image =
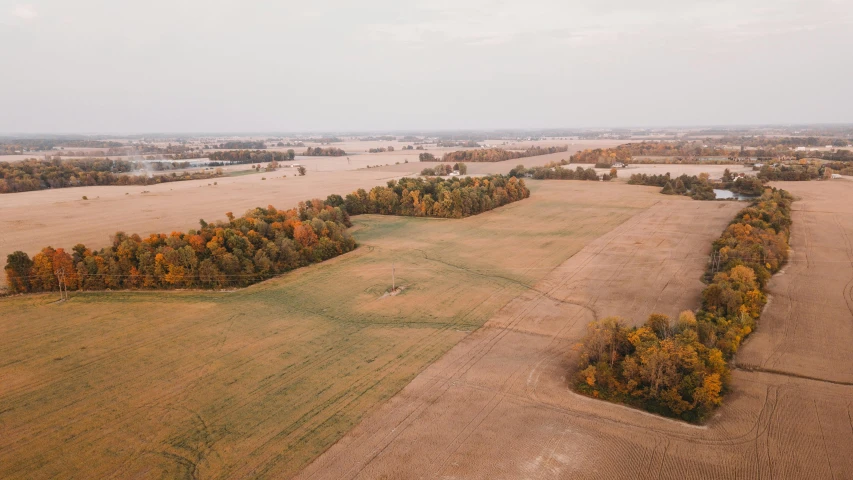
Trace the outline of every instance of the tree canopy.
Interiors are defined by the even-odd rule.
[[[771,275],[779,270],[787,259],[791,220],[792,197],[785,190],[769,190],[753,205],[741,211],[713,246],[713,259],[707,275],[711,280],[702,293],[702,306],[697,312],[685,311],[674,321],[665,315],[653,314],[639,327],[627,327],[621,318],[611,317],[590,323],[586,337],[579,346],[580,360],[574,379],[576,390],[592,396],[628,404],[660,414],[695,422],[705,419],[721,402],[730,382],[730,368],[727,362],[734,356],[742,342],[755,328],[766,299],[764,290]]]

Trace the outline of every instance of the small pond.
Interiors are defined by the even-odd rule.
[[[758,197],[751,195],[746,195],[734,192],[730,190],[724,189],[713,189],[717,200],[727,200],[732,199],[740,201],[749,201],[753,200]]]

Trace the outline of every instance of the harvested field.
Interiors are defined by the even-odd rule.
[[[695,426],[575,394],[569,389],[567,376],[576,359],[571,347],[581,339],[587,322],[610,314],[624,315],[635,325],[653,311],[669,314],[697,306],[702,285],[697,280],[707,265],[703,255],[741,205],[730,203],[666,201],[659,203],[586,246],[529,291],[512,301],[477,331],[467,337],[302,472],[298,479],[353,478],[748,478],[853,478],[853,425],[850,421],[853,395],[853,354],[848,343],[852,323],[850,288],[853,275],[848,237],[853,235],[850,211],[851,182],[799,182],[780,185],[803,198],[795,204],[791,265],[769,284],[773,299],[737,361],[769,366],[778,373],[734,370],[733,389],[716,415],[704,426]]]
[[[853,204],[849,199],[853,198],[853,181],[834,180],[829,182],[777,182],[776,186],[786,189],[800,199],[794,205],[791,247],[793,251],[789,264],[771,283],[771,302],[762,315],[761,324],[757,334],[751,337],[738,355],[738,363],[743,367],[844,383],[853,385],[853,274]]]
[[[355,217],[355,234],[362,246],[357,251],[236,292],[136,292],[72,293],[70,302],[54,303],[56,295],[38,295],[0,299],[0,385],[0,471],[5,478],[252,477],[282,478],[291,476],[358,424],[364,415],[405,387],[415,376],[519,295],[538,297],[542,279],[589,244],[625,222],[635,223],[652,211],[676,210],[679,218],[709,209],[715,213],[707,228],[718,230],[729,206],[662,197],[652,188],[600,183],[532,181],[533,197],[479,216],[455,220],[368,216]],[[404,292],[392,297],[382,297],[389,285],[392,263]],[[549,299],[555,308],[575,309],[571,304]],[[678,268],[665,261],[661,269]],[[507,361],[519,362],[510,351]],[[506,366],[494,372],[496,381]],[[542,321],[543,332],[552,321]]]

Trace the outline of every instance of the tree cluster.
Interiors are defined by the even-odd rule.
[[[559,147],[555,146],[544,148],[537,146],[521,151],[515,151],[498,148],[494,148],[473,150],[466,150],[446,153],[443,157],[441,161],[450,163],[463,162],[496,162],[520,158],[530,157],[567,151],[569,146],[563,146]],[[437,161],[433,156],[431,160],[422,154],[421,161]]]
[[[387,147],[369,148],[369,153],[393,152],[395,150],[393,146],[389,146]],[[406,149],[406,147],[403,148]]]
[[[823,166],[814,164],[799,165],[795,164],[788,165],[786,164],[779,164],[778,166],[768,165],[764,165],[758,170],[757,177],[765,181],[806,181],[818,179],[823,177]]]
[[[667,173],[662,175],[650,174],[632,174],[627,183],[634,185],[642,185],[662,187],[661,193],[669,195],[680,195],[689,196],[694,199],[699,200],[714,200],[716,196],[713,190],[714,186],[707,173],[703,173],[698,176],[691,176],[684,174],[673,179],[668,171]]]
[[[262,141],[230,141],[217,145],[217,148],[222,149],[240,149],[244,150],[261,149],[266,149],[266,144]]]
[[[209,160],[216,162],[226,162],[232,164],[244,164],[265,162],[278,161],[276,162],[289,161],[295,159],[295,151],[290,149],[285,152],[277,151],[241,150],[237,150],[210,152],[208,155]]]
[[[686,310],[674,321],[664,315],[654,314],[640,327],[628,328],[620,318],[611,317],[589,324],[587,335],[579,346],[580,362],[574,380],[576,390],[595,397],[628,404],[660,414],[694,422],[704,420],[721,402],[730,380],[729,360],[734,356],[744,338],[753,331],[766,300],[764,289],[771,275],[779,270],[787,259],[792,197],[787,192],[775,189],[766,193],[755,204],[741,211],[714,245],[714,259],[708,272],[711,282],[703,291],[703,306],[695,313]]]
[[[123,185],[149,185],[169,182],[212,178],[220,175],[220,172],[188,172],[157,175],[134,175],[125,173],[139,168],[138,163],[121,160],[99,159],[52,159],[48,160],[29,159],[18,162],[0,162],[0,193],[13,193],[48,189],[84,186]]]
[[[434,167],[424,168],[419,175],[426,176],[445,176],[449,175],[454,171],[458,171],[462,175],[467,175],[467,165],[464,163],[458,163],[453,165],[445,164],[440,164]]]
[[[632,157],[643,156],[678,157],[678,163],[696,163],[696,157],[702,157],[727,156],[730,151],[722,147],[712,146],[698,142],[678,141],[680,142],[649,142],[629,143],[610,148],[600,149],[588,149],[572,155],[570,159],[571,163],[598,164],[602,168],[606,168],[616,162],[630,163],[636,160]]]
[[[452,177],[448,179],[433,177],[403,178],[398,181],[392,180],[385,186],[378,186],[368,191],[361,189],[346,196],[342,203],[349,215],[374,214],[449,218],[460,218],[478,214],[529,197],[530,193],[523,180],[501,175],[492,175],[483,177]]]
[[[303,154],[305,156],[343,156],[347,153],[342,149],[335,147],[329,147],[325,148],[319,147],[308,147]]]
[[[526,168],[522,165],[518,165],[510,171],[510,175],[524,176],[528,175],[535,179],[579,180],[596,181],[603,180],[608,181],[616,175],[611,176],[612,172],[604,175],[600,177],[594,169],[590,168],[584,169],[580,166],[575,169],[562,168],[564,164],[555,162],[551,162],[541,166]]]
[[[4,138],[0,140],[0,155],[9,155],[17,153],[22,153],[26,151],[40,151],[53,150],[60,145],[73,148],[112,148],[123,147],[122,143],[114,141],[78,139],[65,139],[61,138],[51,139]]]
[[[472,148],[476,148],[480,147],[479,143],[474,140],[457,141],[449,140],[441,140],[436,143],[436,147],[455,147]]]
[[[59,276],[63,276],[68,290],[207,288],[219,288],[245,286],[311,263],[319,262],[354,249],[356,244],[346,229],[351,225],[347,213],[339,205],[333,206],[318,199],[289,210],[278,210],[273,207],[256,208],[237,218],[228,212],[228,222],[207,223],[201,219],[199,229],[186,232],[152,234],[145,238],[120,232],[112,238],[112,244],[99,250],[92,250],[79,243],[70,251],[46,247],[30,260],[26,253],[18,251],[8,256],[5,270],[10,290],[15,293],[50,291],[59,289]]]

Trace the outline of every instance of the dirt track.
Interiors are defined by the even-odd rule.
[[[478,331],[470,335],[309,466],[297,478],[853,478],[853,421],[851,415],[853,386],[800,378],[810,376],[850,382],[853,356],[849,341],[853,315],[850,310],[853,251],[847,238],[853,234],[849,204],[839,205],[853,187],[849,182],[784,184],[803,199],[795,207],[791,266],[770,284],[773,297],[757,333],[747,343],[737,361],[770,365],[780,373],[734,371],[733,391],[717,414],[705,427],[693,426],[573,394],[568,388],[566,375],[575,359],[570,347],[582,336],[585,323],[597,317],[619,313],[636,322],[654,311],[671,314],[697,305],[701,284],[696,280],[705,266],[704,253],[735,212],[735,205],[693,202],[657,205],[593,242],[543,280],[535,290],[515,299]]]

